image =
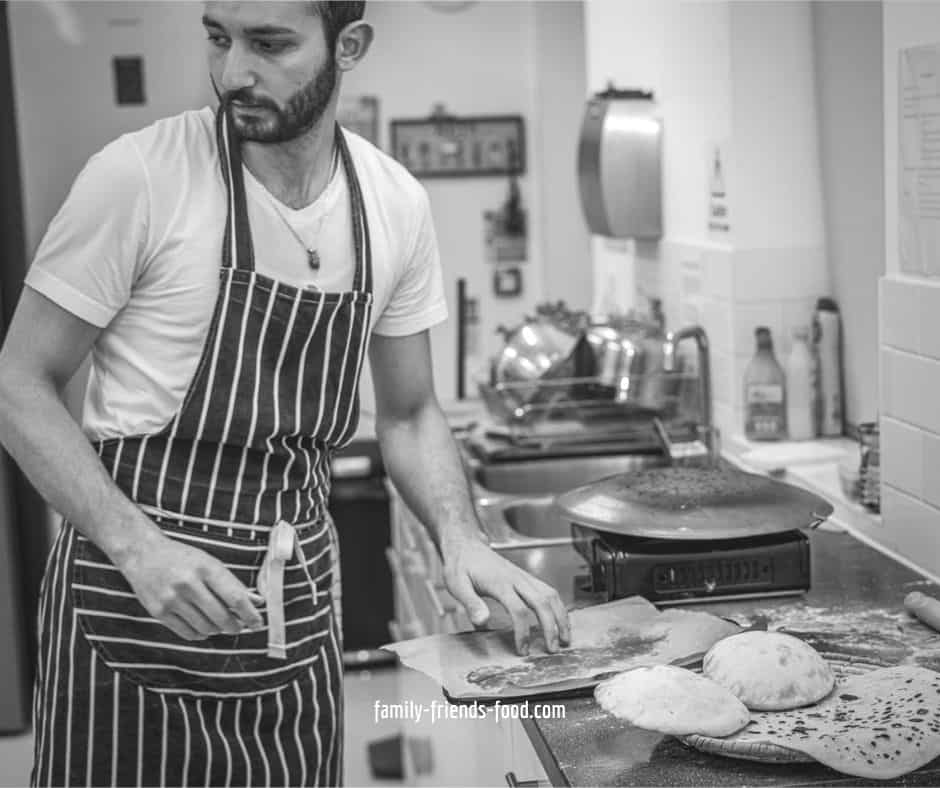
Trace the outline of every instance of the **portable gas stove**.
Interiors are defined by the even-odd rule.
[[[652,468],[612,477],[570,491],[555,499],[561,515],[571,523],[575,548],[589,564],[588,590],[609,600],[640,595],[660,605],[801,594],[810,588],[811,570],[810,543],[803,530],[816,526],[832,513],[832,505],[814,494],[765,476],[746,473],[726,463],[708,467],[676,467]]]
[[[799,530],[733,539],[704,540],[653,539],[613,533],[573,524],[574,548],[587,560],[590,570],[587,592],[602,595],[607,601],[638,595],[660,605],[691,603],[707,599],[713,601],[754,597],[782,596],[802,594],[810,588],[810,550],[808,538]]]

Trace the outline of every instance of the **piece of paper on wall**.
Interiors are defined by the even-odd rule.
[[[507,218],[504,211],[485,211],[483,215],[484,223],[484,243],[487,261],[492,263],[523,262],[527,261],[527,226],[524,209],[520,209],[522,220],[517,227],[508,227]]]
[[[727,151],[729,146],[725,143],[714,143],[708,146],[707,161],[707,229],[710,236],[726,240],[730,230],[730,219],[727,192],[728,173]]]
[[[903,49],[899,53],[899,164],[898,168],[899,188],[899,261],[901,272],[928,276],[940,276],[940,135],[940,43]]]

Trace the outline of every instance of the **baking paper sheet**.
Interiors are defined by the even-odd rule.
[[[644,598],[632,597],[569,612],[572,637],[571,646],[553,654],[546,652],[539,628],[533,627],[530,655],[522,658],[515,652],[513,630],[486,630],[444,635],[435,635],[392,643],[382,647],[397,654],[403,664],[427,675],[439,683],[451,699],[462,701],[519,698],[591,688],[607,675],[640,666],[687,662],[698,658],[717,641],[742,630],[736,624],[706,613],[672,609],[662,612]]]

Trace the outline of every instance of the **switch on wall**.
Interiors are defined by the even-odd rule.
[[[143,64],[142,57],[138,56],[113,57],[113,66],[116,104],[121,105],[141,105],[145,103]]]

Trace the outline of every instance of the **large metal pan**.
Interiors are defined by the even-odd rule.
[[[558,496],[554,503],[562,516],[572,522],[609,532],[644,538],[690,540],[730,539],[770,534],[797,529],[814,527],[831,515],[833,508],[825,499],[804,490],[769,477],[748,473],[723,462],[708,467],[684,466],[658,467],[612,476],[571,490]]]

